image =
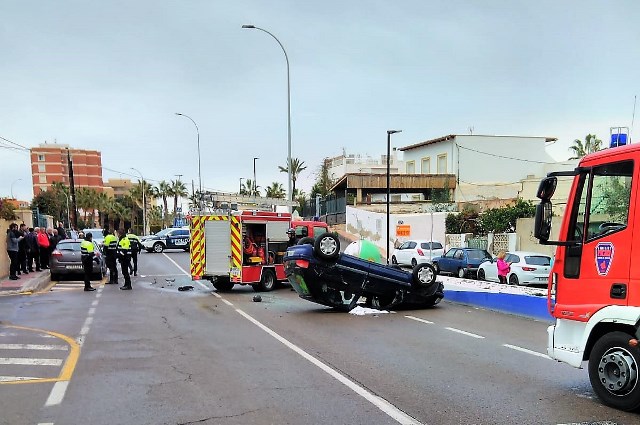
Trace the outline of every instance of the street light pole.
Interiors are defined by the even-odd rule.
[[[251,25],[242,25],[242,28],[247,29],[256,29],[266,33],[276,40],[283,52],[285,57],[287,68],[287,105],[288,139],[287,163],[288,177],[288,200],[293,200],[292,185],[292,174],[291,151],[291,101],[290,78],[290,66],[287,53],[284,47],[277,37],[270,32],[262,28]]]
[[[131,167],[131,170],[135,171],[140,174],[141,182],[142,193],[143,211],[143,236],[147,234],[147,230],[146,209],[146,194],[145,183],[144,178],[141,172],[135,168]]]
[[[179,116],[183,116],[189,119],[194,125],[196,129],[197,133],[197,142],[198,164],[198,168],[199,190],[199,204],[198,202],[199,210],[202,211],[203,209],[202,201],[203,197],[202,191],[201,168],[200,143],[199,129],[196,123],[190,116],[180,113],[174,113]]]
[[[387,229],[386,240],[387,264],[389,264],[389,257],[390,223],[390,143],[390,138],[391,134],[402,132],[402,130],[387,130],[387,159],[386,157],[387,165],[387,177],[386,181],[387,185],[386,214],[386,227]]]
[[[253,178],[254,176],[253,183],[254,188],[253,193],[254,199],[254,203],[256,203],[256,194],[257,190],[256,175],[256,160],[260,158],[254,156],[253,161]]]
[[[11,183],[11,188],[10,190],[11,194],[11,198],[14,199],[16,198],[14,198],[13,189],[13,185],[17,182],[22,180],[22,178],[19,178],[15,180]]]
[[[242,193],[242,181],[245,179],[241,177],[239,179],[240,183],[239,190],[238,194],[241,195]]]

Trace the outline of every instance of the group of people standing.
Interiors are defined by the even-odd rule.
[[[119,288],[122,290],[131,290],[131,272],[135,277],[137,274],[138,253],[142,250],[142,245],[140,239],[130,229],[127,233],[123,230],[109,232],[106,228],[103,233],[105,237],[103,242],[106,261],[107,266],[109,270],[109,280],[106,284],[118,284],[118,273],[117,264],[119,261],[122,274],[124,278],[124,285]],[[87,275],[85,270],[85,287],[86,289]]]
[[[58,228],[41,228],[39,227],[29,228],[23,223],[19,225],[15,223],[11,223],[7,231],[6,240],[7,250],[10,260],[10,274],[9,279],[14,280],[18,280],[21,274],[28,274],[34,272],[34,263],[36,272],[49,268],[49,257],[59,241],[66,238],[62,223],[58,223]]]

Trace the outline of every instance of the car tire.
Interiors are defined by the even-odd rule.
[[[213,282],[212,283],[216,290],[220,292],[226,292],[231,291],[234,285],[234,282],[230,281],[231,280],[227,277],[221,277],[223,278],[218,278]]]
[[[589,359],[588,368],[589,376],[593,390],[604,404],[625,411],[633,411],[640,408],[640,376],[633,372],[638,370],[640,366],[640,355],[637,350],[629,347],[629,340],[634,337],[624,332],[617,331],[604,334],[594,345]]]
[[[311,237],[303,237],[298,241],[297,245],[314,245],[315,240]]]
[[[511,274],[508,279],[508,284],[511,285],[516,285],[516,286],[520,284],[517,276],[514,272],[514,274]]]
[[[487,280],[486,279],[485,271],[484,270],[480,268],[479,270],[478,268],[477,276],[478,280],[483,281]]]
[[[413,268],[412,273],[412,281],[415,286],[422,288],[429,288],[433,286],[435,287],[436,277],[437,275],[433,266],[427,263],[422,263]]]
[[[459,268],[458,271],[457,276],[460,278],[465,278],[467,276],[467,272],[465,268]]]
[[[392,256],[391,261],[393,265],[398,265],[398,262],[396,257],[394,256],[396,255]]]
[[[162,253],[164,250],[165,249],[163,244],[159,242],[156,242],[153,246],[153,252],[158,253]]]
[[[418,264],[416,259],[414,258],[412,258],[411,263],[411,267],[414,268],[418,265],[416,264]]]
[[[332,233],[325,233],[320,236],[315,240],[314,245],[314,251],[317,256],[323,260],[330,261],[336,260],[339,256],[340,252],[340,242],[338,236]]]
[[[276,282],[276,277],[274,271],[268,269],[263,270],[261,279],[259,284],[252,285],[254,291],[259,292],[268,292],[274,289]]]

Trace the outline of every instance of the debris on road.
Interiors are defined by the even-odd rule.
[[[189,285],[186,285],[178,287],[178,291],[186,291],[193,290],[194,288],[193,286]]]
[[[360,306],[357,306],[350,311],[349,310],[349,314],[360,316],[381,314],[390,313],[390,311],[386,310],[381,310],[364,307]]]
[[[262,297],[259,295],[254,295],[253,297],[253,301],[256,302],[260,302],[262,301]]]

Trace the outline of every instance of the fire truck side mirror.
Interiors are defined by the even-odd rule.
[[[551,230],[552,216],[552,203],[548,200],[543,200],[536,206],[536,211],[534,229],[534,236],[539,239],[541,243],[545,243],[549,238]]]
[[[557,183],[557,177],[553,176],[544,178],[540,183],[537,193],[537,197],[543,201],[547,201],[551,199],[556,189]]]

